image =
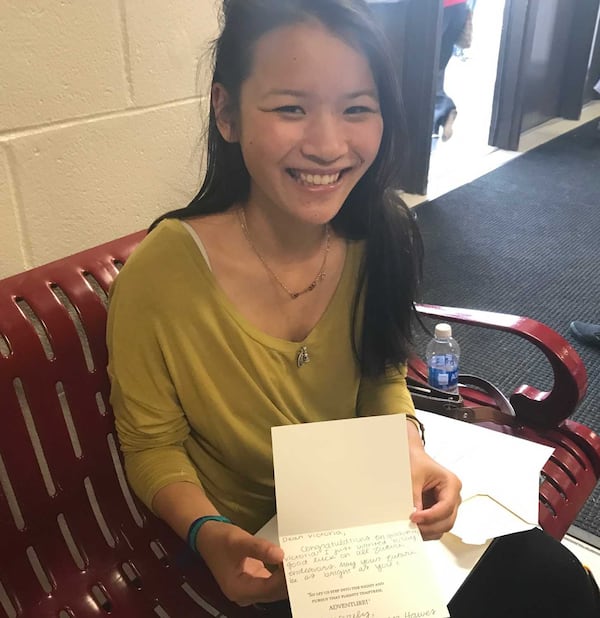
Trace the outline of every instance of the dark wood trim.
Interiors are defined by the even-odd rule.
[[[431,140],[436,87],[438,75],[442,17],[442,9],[440,0],[410,0],[406,24],[407,38],[405,66],[402,83],[410,141],[408,163],[402,188],[408,192],[425,195],[427,191],[427,183],[431,152]]]
[[[588,65],[600,3],[600,0],[580,0],[573,3],[573,11],[569,33],[567,53],[561,87],[561,97],[559,105],[559,113],[561,117],[574,120],[579,120],[584,100],[584,93],[588,71]]]
[[[523,80],[525,63],[530,56],[531,48],[531,37],[526,36],[528,23],[530,4],[529,0],[506,0],[504,12],[504,24],[501,39],[497,74],[489,138],[490,145],[507,150],[517,150],[522,126],[524,85]]]
[[[600,95],[593,89],[595,84],[600,80],[600,8],[599,10],[595,25],[595,34],[593,44],[593,49],[591,54],[586,82],[584,89],[584,95],[583,100],[584,104],[592,100],[600,97]]]

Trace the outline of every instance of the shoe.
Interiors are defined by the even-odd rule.
[[[572,321],[569,327],[571,332],[576,339],[583,343],[600,348],[600,324],[587,323],[579,321]]]
[[[453,133],[453,125],[457,116],[457,110],[452,108],[448,113],[445,119],[442,128],[442,141],[448,141],[452,137]]]

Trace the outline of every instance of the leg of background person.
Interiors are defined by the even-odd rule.
[[[468,11],[467,7],[465,3],[460,3],[443,9],[443,13],[442,36],[440,46],[439,70],[444,71],[448,63],[453,51],[453,47],[464,27],[466,22]]]
[[[598,618],[600,614],[600,604],[597,591],[590,576],[571,552],[560,543],[540,530],[534,530],[501,537],[495,541],[448,606],[452,618],[547,618]]]
[[[444,8],[443,14],[442,35],[440,46],[439,66],[434,113],[433,134],[437,134],[440,126],[444,126],[444,139],[450,139],[452,122],[448,123],[449,119],[453,121],[456,114],[456,108],[454,102],[445,92],[444,88],[445,70],[452,55],[454,45],[463,30],[467,18],[468,10],[465,3],[455,5]]]

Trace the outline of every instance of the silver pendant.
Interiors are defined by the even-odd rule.
[[[297,367],[300,368],[305,364],[310,362],[310,359],[307,348],[306,346],[302,346],[299,351],[297,355]]]

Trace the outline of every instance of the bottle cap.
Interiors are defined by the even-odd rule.
[[[447,339],[452,337],[452,329],[450,325],[446,323],[440,323],[435,326],[435,338],[440,339]]]

